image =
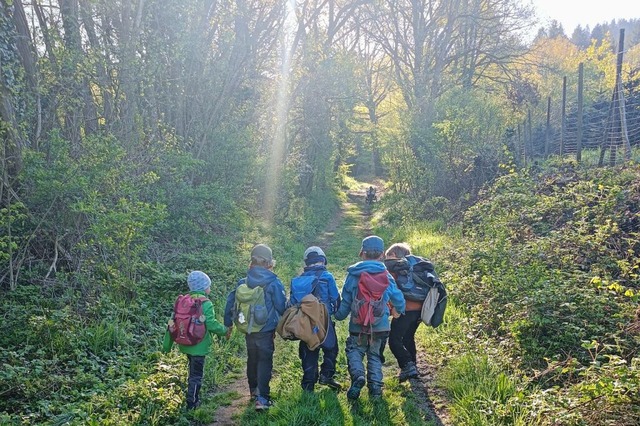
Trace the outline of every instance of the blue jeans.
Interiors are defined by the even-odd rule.
[[[272,375],[275,331],[261,332],[247,334],[245,337],[247,348],[247,376],[250,389],[252,391],[257,389],[259,395],[268,399],[270,398],[270,382]]]
[[[187,355],[188,361],[188,367],[189,371],[188,376],[188,382],[186,400],[188,409],[196,408],[199,404],[199,394],[202,384],[204,373],[205,356],[201,356]]]
[[[382,333],[374,333],[370,335],[363,334],[359,335],[352,335],[347,338],[345,351],[347,358],[349,371],[352,381],[361,376],[365,376],[364,358],[366,354],[367,359],[366,376],[369,389],[377,391],[381,390],[383,383],[382,363],[381,350],[386,341],[388,332]]]
[[[335,332],[335,325],[331,320],[330,322],[327,338],[322,346],[313,351],[309,350],[308,345],[301,340],[299,346],[299,355],[301,360],[303,371],[303,376],[301,385],[304,390],[313,391],[315,383],[318,381],[318,361],[321,348],[323,352],[323,361],[320,370],[320,375],[327,378],[334,378],[337,356],[339,351]]]

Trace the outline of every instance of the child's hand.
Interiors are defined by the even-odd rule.
[[[391,313],[392,317],[397,319],[398,318],[401,316],[396,310],[395,307],[392,307],[391,309]]]
[[[227,327],[226,335],[225,336],[228,341],[230,339],[233,327],[234,326],[229,326],[231,327]]]

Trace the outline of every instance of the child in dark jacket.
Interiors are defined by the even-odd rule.
[[[335,315],[335,319],[342,320],[351,314],[349,329],[350,334],[346,343],[346,352],[349,372],[351,377],[351,386],[348,390],[347,397],[352,400],[358,399],[361,391],[365,384],[365,370],[363,360],[367,355],[366,380],[369,390],[369,395],[374,398],[382,396],[383,375],[382,370],[382,357],[381,350],[385,343],[390,329],[388,304],[390,303],[398,314],[403,314],[405,309],[405,301],[393,278],[388,272],[382,260],[384,253],[384,241],[378,236],[369,236],[363,240],[360,255],[361,261],[347,268],[348,273],[342,291],[342,302]],[[380,315],[375,317],[371,325],[363,327],[359,323],[361,319],[354,317],[354,313],[358,312],[356,300],[359,296],[359,282],[364,273],[370,275],[379,276],[384,273],[387,279],[382,280],[389,284],[385,287],[380,285],[367,283],[366,290],[373,294],[381,293],[381,302],[378,308],[382,310]]]
[[[312,392],[316,382],[330,387],[337,390],[341,390],[341,385],[334,379],[337,355],[339,349],[335,329],[335,323],[330,319],[324,343],[317,349],[311,351],[305,342],[299,341],[299,355],[302,363],[303,373],[301,385],[303,390]],[[340,298],[334,277],[327,269],[327,260],[325,254],[321,248],[316,246],[311,246],[305,250],[303,257],[305,264],[303,276],[314,276],[318,278],[313,293],[327,308],[329,316],[334,315],[340,303]],[[318,364],[321,348],[323,352],[323,361],[320,367],[320,373],[318,377]],[[293,305],[301,302],[292,294],[289,304]]]
[[[270,382],[272,374],[273,364],[275,330],[281,316],[284,312],[286,303],[286,297],[283,285],[277,276],[272,270],[275,264],[272,254],[272,250],[264,244],[258,244],[251,250],[251,260],[246,278],[241,279],[235,289],[228,295],[224,317],[224,323],[230,330],[234,323],[244,323],[243,312],[236,312],[235,306],[237,305],[236,293],[239,287],[245,284],[250,289],[263,288],[266,317],[264,325],[257,332],[250,332],[245,335],[245,339],[247,347],[247,376],[251,397],[255,399],[255,410],[267,410],[272,404],[270,397]]]
[[[187,405],[187,409],[194,409],[200,404],[199,393],[201,388],[204,372],[205,356],[209,353],[213,334],[223,336],[227,331],[226,327],[217,321],[215,315],[213,305],[211,301],[207,298],[202,305],[202,311],[205,318],[205,324],[207,332],[202,341],[192,346],[188,346],[179,344],[178,347],[181,352],[187,355],[188,363],[188,382],[186,399]],[[211,280],[204,272],[198,271],[193,271],[188,276],[187,281],[189,288],[191,297],[196,298],[207,297],[210,293]],[[168,353],[174,344],[168,329],[164,335],[163,348],[163,352]]]
[[[402,382],[411,378],[415,378],[419,375],[416,364],[417,360],[417,352],[415,340],[415,335],[421,320],[420,321],[423,302],[418,302],[410,300],[406,300],[405,315],[400,316],[392,319],[389,337],[389,346],[396,359],[401,370],[398,377],[399,381]],[[411,255],[411,247],[406,243],[396,243],[391,246],[385,254],[386,262],[393,262]]]

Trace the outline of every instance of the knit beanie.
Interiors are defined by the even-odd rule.
[[[190,291],[204,291],[210,287],[211,281],[208,275],[203,272],[199,271],[192,271],[188,276],[187,281]]]

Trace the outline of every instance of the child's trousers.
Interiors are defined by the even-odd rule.
[[[410,362],[416,363],[417,359],[417,352],[415,340],[415,335],[420,323],[421,311],[406,311],[404,315],[393,319],[391,323],[391,330],[389,334],[389,347],[397,360],[400,368],[404,368]]]
[[[381,350],[386,341],[388,335],[387,331],[382,333],[374,333],[371,335],[364,334],[358,335],[352,335],[347,338],[345,351],[347,358],[349,371],[352,381],[361,376],[365,376],[364,356],[367,357],[366,375],[367,383],[369,390],[375,393],[380,393],[383,385],[382,361]]]
[[[247,375],[250,391],[253,392],[257,389],[257,394],[268,399],[270,398],[270,382],[272,375],[275,331],[258,332],[245,335],[248,355],[247,364]]]
[[[318,362],[321,349],[323,353],[323,361],[320,367],[320,375],[324,378],[329,379],[333,378],[335,374],[336,364],[339,349],[335,332],[335,324],[330,320],[329,325],[328,334],[324,344],[319,347],[315,350],[310,350],[305,342],[300,341],[299,348],[299,354],[303,370],[303,375],[301,385],[304,390],[313,391],[315,383],[318,381]]]
[[[187,355],[189,369],[188,380],[187,395],[186,400],[188,409],[195,409],[200,403],[199,394],[202,384],[204,373],[205,356]]]

